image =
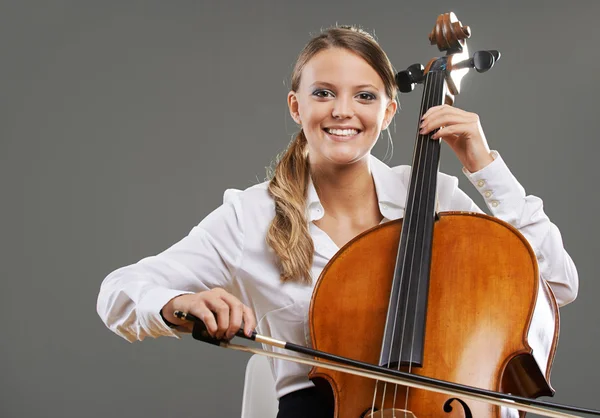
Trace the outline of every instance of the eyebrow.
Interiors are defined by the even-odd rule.
[[[325,86],[330,88],[334,88],[335,86],[336,85],[327,82],[317,81],[310,86],[320,85]],[[379,89],[375,86],[371,84],[364,84],[360,85],[354,86],[354,88],[365,88],[369,87],[377,90]]]

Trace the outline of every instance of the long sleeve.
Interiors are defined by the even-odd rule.
[[[526,195],[525,190],[513,175],[498,153],[493,151],[494,161],[480,171],[473,173],[463,170],[468,179],[476,188],[482,196],[492,215],[509,223],[519,230],[526,238],[535,252],[541,277],[548,282],[556,297],[559,306],[563,306],[571,302],[576,298],[578,290],[578,274],[573,261],[564,248],[562,238],[559,230],[550,220],[544,212],[542,200],[536,196]],[[450,204],[453,210],[481,211],[466,194],[454,186]]]
[[[102,282],[97,302],[97,312],[108,328],[128,341],[142,340],[146,337],[171,336],[178,337],[178,333],[167,326],[160,316],[160,310],[173,297],[186,293],[194,293],[216,287],[229,288],[243,254],[244,233],[241,212],[241,202],[237,191],[229,190],[225,193],[224,204],[207,216],[183,239],[164,251],[157,255],[145,258],[134,264],[117,269],[108,275]]]

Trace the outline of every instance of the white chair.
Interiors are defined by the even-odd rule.
[[[275,384],[268,358],[264,356],[253,354],[249,360],[246,367],[242,406],[241,418],[276,418],[278,411],[278,403],[275,390]]]

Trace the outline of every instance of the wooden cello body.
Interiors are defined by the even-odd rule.
[[[461,384],[533,398],[554,393],[548,379],[558,339],[559,323],[558,307],[550,288],[539,276],[535,254],[524,237],[508,223],[486,215],[460,212],[436,213],[437,170],[439,163],[439,142],[418,134],[404,218],[378,226],[360,235],[344,246],[326,266],[315,287],[309,313],[312,343],[315,349],[362,361]],[[368,417],[517,417],[519,412],[480,402],[468,402],[427,391],[380,383],[355,376],[314,367],[309,376],[320,388],[330,389],[335,399],[335,416],[339,418]],[[447,77],[452,70],[460,72],[478,64],[469,63],[464,38],[470,36],[468,28],[462,27],[453,14],[441,15],[429,39],[448,44],[456,57],[431,62],[419,81],[408,73],[408,83],[421,82],[425,85],[421,115],[430,107],[448,102],[458,91],[460,79]],[[450,39],[458,33],[458,39]]]
[[[412,373],[496,391],[530,397],[553,394],[548,381],[558,335],[558,308],[548,285],[538,278],[536,258],[525,238],[509,224],[485,215],[449,212],[441,214],[434,228],[434,232],[423,362],[422,367],[412,367]],[[378,364],[402,222],[398,220],[384,224],[357,237],[338,252],[323,272],[316,286],[311,306],[311,334],[314,348],[374,364]],[[367,379],[315,368],[309,377],[326,379],[336,396],[336,417],[358,417],[372,407],[375,395],[375,409],[409,410],[417,417],[464,416],[463,408],[457,407],[447,414],[442,410],[449,396],[431,392],[388,386],[383,400],[384,385],[379,382],[376,395],[374,383]],[[509,411],[484,403],[468,403],[474,417],[491,417],[510,416]]]

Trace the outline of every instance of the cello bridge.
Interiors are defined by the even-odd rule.
[[[393,409],[387,408],[389,409],[385,409],[376,411],[371,411],[364,415],[364,418],[416,418],[416,416],[410,411],[402,409]]]

